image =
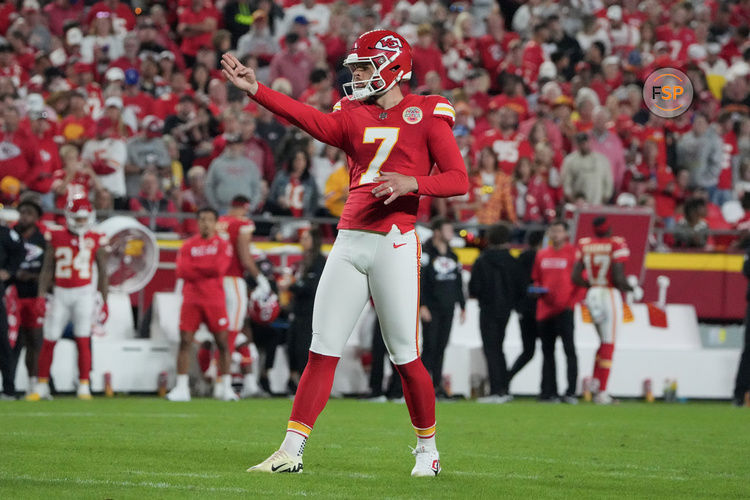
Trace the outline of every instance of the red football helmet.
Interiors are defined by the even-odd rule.
[[[370,79],[361,81],[345,83],[343,87],[346,95],[358,100],[362,100],[385,93],[400,81],[410,79],[412,70],[412,62],[411,47],[401,35],[389,30],[373,30],[360,35],[343,64],[347,67],[351,65],[366,63],[372,64],[374,72]]]
[[[248,303],[248,312],[251,320],[258,324],[267,325],[276,320],[280,312],[280,307],[278,297],[275,293],[271,293],[263,297],[250,297]]]
[[[91,229],[95,221],[95,213],[89,200],[85,197],[76,197],[68,201],[65,211],[66,222],[69,230],[74,233],[80,235]]]

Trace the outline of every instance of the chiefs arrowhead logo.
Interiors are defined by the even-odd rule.
[[[400,52],[402,47],[402,43],[399,39],[392,35],[387,36],[382,38],[376,43],[374,48],[377,49],[394,52]]]

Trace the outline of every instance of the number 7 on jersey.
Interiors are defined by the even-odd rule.
[[[361,176],[359,183],[360,185],[374,182],[374,178],[378,176],[381,168],[389,156],[398,139],[399,133],[399,128],[395,127],[368,127],[364,129],[363,144],[371,144],[379,140],[382,141],[379,146],[374,157],[370,162],[367,169]]]

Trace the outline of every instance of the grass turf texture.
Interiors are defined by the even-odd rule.
[[[735,409],[727,403],[656,404],[626,403],[614,407],[549,405],[522,400],[505,405],[482,405],[471,402],[443,403],[438,404],[438,441],[444,472],[437,478],[411,478],[409,474],[414,462],[407,446],[415,443],[404,404],[379,404],[350,400],[332,400],[320,418],[305,452],[305,473],[272,475],[246,473],[244,469],[266,458],[282,440],[291,404],[288,400],[246,400],[235,404],[203,399],[184,404],[149,398],[100,398],[87,402],[66,398],[41,403],[0,402],[0,498],[143,498],[312,496],[328,498],[646,497],[735,498],[750,496],[750,409]]]

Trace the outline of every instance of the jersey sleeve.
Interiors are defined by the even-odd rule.
[[[612,256],[613,262],[626,262],[630,255],[629,249],[624,239],[619,237],[613,237],[613,247]]]
[[[441,120],[435,120],[435,125],[430,128],[427,139],[427,144],[431,159],[436,163],[439,173],[435,175],[416,176],[418,187],[417,194],[443,197],[447,197],[463,195],[467,192],[469,185],[466,167],[448,121]]]
[[[329,114],[324,113],[311,106],[302,103],[282,93],[273,90],[259,83],[257,92],[250,97],[274,113],[282,117],[311,135],[318,140],[344,150],[346,140],[345,114],[334,112]],[[341,108],[341,100],[336,104]]]
[[[433,110],[433,116],[438,119],[446,121],[451,128],[455,125],[455,110],[452,105],[447,99],[439,96],[436,100]]]

